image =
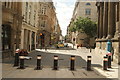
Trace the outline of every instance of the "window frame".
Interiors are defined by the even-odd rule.
[[[85,11],[85,15],[91,15],[91,9],[90,8],[86,8]]]

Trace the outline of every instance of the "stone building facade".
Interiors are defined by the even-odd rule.
[[[39,7],[38,4],[40,3],[34,2],[22,2],[22,14],[23,18],[21,32],[21,49],[27,49],[29,51],[36,49],[37,42],[37,38],[38,24],[38,11]]]
[[[71,32],[70,33],[69,28],[74,25],[73,23],[75,22],[77,18],[81,17],[86,18],[87,17],[91,19],[93,21],[97,22],[97,11],[96,2],[82,1],[77,1],[75,5],[75,8],[74,9],[72,18],[67,30],[68,32],[67,31],[68,37],[69,40],[67,41],[71,42],[76,45],[77,44],[84,46],[87,46],[89,44],[86,44],[85,40],[87,36],[85,33],[76,31],[77,32]],[[90,40],[90,45],[93,46],[94,46],[95,42],[95,40],[96,39],[92,38]]]
[[[53,38],[57,35],[56,30],[57,26],[58,28],[58,24],[57,20],[58,22],[56,15],[55,8],[53,4],[53,2],[40,2],[39,5],[40,9],[39,7],[39,14],[38,12],[39,18],[39,25],[38,29],[39,29],[38,33],[37,37],[38,35],[38,46],[36,47],[41,48],[48,47],[53,44],[54,44],[54,42],[55,38]]]
[[[53,43],[58,42],[59,38],[58,36],[62,35],[61,34],[61,32],[59,24],[56,16],[55,9],[55,8],[52,2],[2,2],[2,37],[2,46],[3,58],[14,56],[15,50],[18,49],[26,49],[29,51],[37,49],[35,48],[40,48],[41,44],[43,46],[41,47],[50,46],[51,44],[55,44]]]
[[[119,42],[120,44],[119,40],[120,34],[120,2],[99,2],[95,5],[97,5],[98,11],[98,28],[97,33],[98,33],[96,41],[96,51],[97,53],[101,53],[103,54],[107,53],[107,43],[108,39],[111,40],[112,46],[111,53],[112,51],[113,57],[113,61],[119,62],[118,61],[119,56],[120,58],[119,54],[120,54],[119,50],[120,48]],[[120,60],[119,61],[120,63]]]
[[[2,52],[3,58],[9,57],[14,55],[15,50],[18,48],[20,48],[20,44],[21,44],[20,40],[21,36],[20,34],[21,34],[22,18],[22,12],[21,14],[22,10],[22,3],[20,2],[2,2]]]
[[[57,23],[57,27],[55,29],[55,33],[56,33],[54,42],[57,43],[60,41],[60,37],[62,34],[60,33],[62,33],[59,23]]]

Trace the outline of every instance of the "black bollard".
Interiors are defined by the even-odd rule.
[[[24,62],[24,56],[19,56],[20,62],[20,67],[17,69],[25,69]]]
[[[14,67],[19,66],[19,49],[17,49],[15,53],[15,58],[14,63]]]
[[[103,66],[103,70],[107,70],[108,66],[108,60],[107,56],[104,56]]]
[[[36,66],[35,70],[41,70],[42,69],[41,66],[41,55],[37,55],[37,68]]]
[[[87,70],[90,71],[91,71],[91,56],[87,56]]]
[[[111,55],[108,55],[108,68],[111,68]]]
[[[58,70],[58,56],[54,56],[54,65],[53,70]]]
[[[75,56],[71,56],[71,61],[70,66],[70,70],[75,70]]]

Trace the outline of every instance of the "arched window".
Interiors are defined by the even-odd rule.
[[[90,3],[86,3],[86,5],[92,5]]]

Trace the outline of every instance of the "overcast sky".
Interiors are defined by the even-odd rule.
[[[66,34],[68,24],[69,25],[73,12],[73,11],[75,4],[76,0],[53,0],[54,4],[56,8],[57,17],[62,31],[62,35],[65,36]]]

